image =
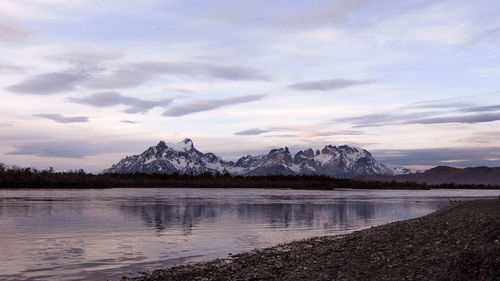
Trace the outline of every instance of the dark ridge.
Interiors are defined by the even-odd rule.
[[[388,181],[405,182],[410,181],[408,182],[426,183],[431,185],[442,184],[452,184],[465,185],[472,184],[495,185],[500,185],[500,167],[483,167],[457,168],[446,166],[438,166],[421,173],[395,176],[366,176],[361,179],[368,180]]]

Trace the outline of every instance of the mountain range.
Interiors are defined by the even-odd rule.
[[[235,161],[226,161],[212,153],[202,153],[195,148],[192,140],[187,138],[177,143],[168,143],[161,141],[155,146],[151,146],[141,154],[126,157],[108,169],[102,172],[107,173],[159,173],[170,174],[174,173],[196,175],[207,173],[216,173],[246,176],[277,175],[325,175],[340,178],[351,178],[361,176],[370,176],[374,175],[387,176],[412,173],[409,169],[398,167],[392,169],[379,162],[365,149],[346,145],[339,146],[327,145],[319,151],[311,148],[297,152],[293,157],[287,147],[275,149],[264,155],[250,155],[244,156]]]

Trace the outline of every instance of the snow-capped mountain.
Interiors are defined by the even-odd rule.
[[[227,173],[226,166],[232,166],[231,164],[224,161],[212,153],[202,153],[194,148],[193,141],[187,138],[178,143],[168,143],[161,141],[155,146],[149,148],[141,154],[126,157],[119,162],[103,172],[108,173],[134,173],[138,172],[145,173],[161,173],[170,174],[174,173],[198,175],[204,173]]]
[[[395,175],[406,175],[411,174],[420,173],[423,171],[418,171],[409,169],[404,167],[396,166],[389,166],[394,176]]]
[[[264,175],[289,175],[312,174],[325,175],[336,177],[348,178],[365,175],[394,175],[393,170],[378,162],[374,158],[369,152],[361,148],[344,145],[340,146],[327,145],[323,149],[315,151],[311,148],[297,153],[293,157],[287,148],[272,149],[267,155],[243,156],[235,162],[224,160],[212,153],[203,153],[195,149],[193,143],[189,138],[177,143],[168,143],[161,141],[155,146],[150,147],[140,155],[128,156],[103,172],[108,173],[133,173],[137,172],[148,173],[164,173],[169,174],[173,173],[197,175],[203,173],[229,173],[233,175],[253,176]]]
[[[283,148],[271,150],[267,155],[262,155],[252,156],[248,155],[240,158],[235,164],[234,166],[229,168],[229,172],[234,175],[254,176],[263,175],[294,175],[297,173],[292,170],[293,161],[290,153],[287,147]]]
[[[327,175],[335,177],[352,177],[364,175],[392,175],[392,171],[384,165],[376,161],[374,157],[367,151],[361,148],[344,145],[338,146],[327,145],[321,151],[317,150],[313,155],[313,150],[310,148],[304,151],[299,151],[294,158],[294,164],[292,167],[296,174],[314,174]]]

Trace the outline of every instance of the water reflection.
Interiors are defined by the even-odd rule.
[[[138,205],[122,204],[118,207],[122,215],[126,218],[139,218],[143,221],[145,226],[156,229],[155,230],[159,233],[171,228],[180,228],[183,232],[184,235],[190,235],[192,232],[193,225],[204,223],[209,223],[215,221],[216,217],[221,215],[221,206],[208,203],[206,204],[180,205],[159,204],[145,205]]]
[[[118,207],[124,218],[140,218],[146,227],[153,228],[159,233],[172,228],[179,228],[183,230],[184,235],[190,235],[193,228],[203,224],[212,224],[219,220],[236,220],[244,224],[250,223],[254,224],[267,225],[272,228],[309,227],[317,226],[318,221],[325,219],[330,224],[355,222],[359,223],[369,221],[375,217],[376,203],[370,202],[342,202],[333,204],[315,204],[311,203],[301,204],[285,204],[281,203],[261,204],[209,204],[175,205],[161,204],[139,205],[122,204]]]
[[[121,276],[123,272],[149,269],[162,265],[179,264],[225,256],[229,251],[233,253],[314,236],[344,233],[374,225],[425,215],[447,204],[449,199],[461,199],[482,196],[498,196],[499,191],[315,191],[269,190],[143,189],[110,189],[102,190],[0,191],[0,262],[2,266],[0,280],[95,280]]]
[[[214,224],[220,221],[236,221],[240,224],[250,224],[268,228],[292,228],[305,229],[309,228],[330,229],[341,226],[346,227],[352,227],[363,226],[381,221],[394,220],[407,218],[434,210],[447,203],[448,200],[423,202],[387,202],[353,201],[343,199],[327,204],[317,204],[310,202],[301,204],[293,203],[278,203],[254,204],[250,203],[230,204],[218,204],[210,203],[200,204],[183,202],[183,204],[176,203],[166,204],[121,204],[117,207],[126,219],[139,218],[146,227],[154,229],[158,233],[177,228],[182,230],[183,235],[191,235],[194,228],[201,228],[208,224]]]

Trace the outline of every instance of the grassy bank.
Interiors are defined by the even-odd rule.
[[[406,221],[392,223],[357,232],[341,237],[322,237],[299,241],[238,255],[228,260],[218,260],[206,263],[176,267],[152,272],[143,276],[125,280],[147,281],[168,280],[347,280],[499,280],[500,274],[500,199],[495,200],[481,200],[455,203],[441,210],[426,216]]]

